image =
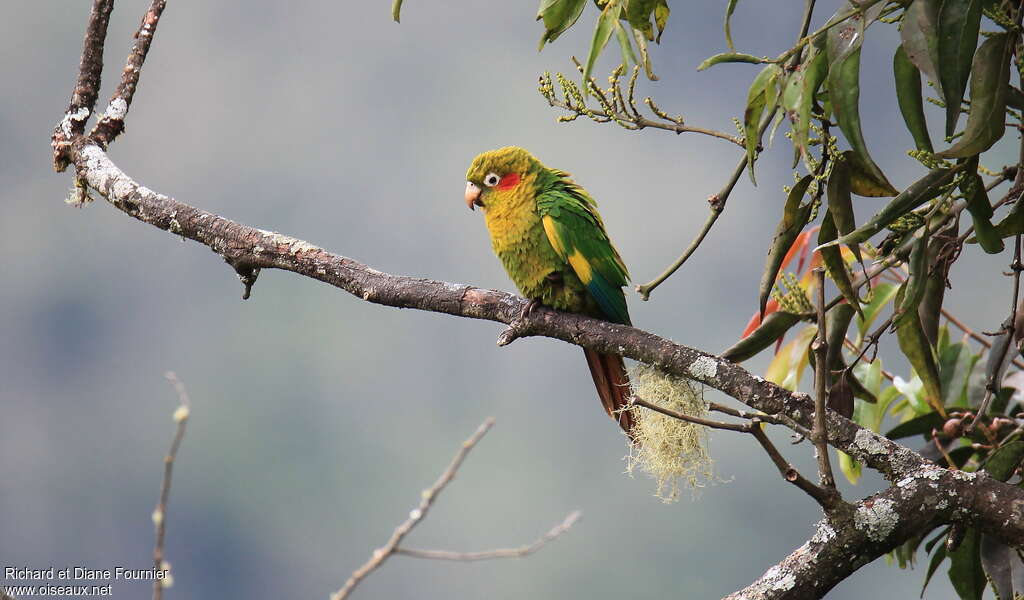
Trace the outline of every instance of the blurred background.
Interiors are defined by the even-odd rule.
[[[576,508],[584,517],[570,532],[529,558],[464,564],[394,557],[355,592],[356,598],[719,598],[747,584],[807,539],[820,512],[812,501],[782,481],[756,444],[742,436],[715,432],[710,444],[719,481],[668,506],[653,497],[653,480],[624,475],[625,440],[602,412],[579,349],[548,339],[525,339],[498,349],[498,324],[380,307],[286,272],[264,271],[247,302],[232,270],[207,249],[132,220],[101,202],[77,210],[62,203],[73,177],[51,171],[50,132],[69,101],[91,1],[7,2],[0,30],[0,255],[4,256],[0,289],[0,532],[0,566],[149,567],[154,507],[177,398],[161,373],[175,370],[192,393],[192,420],[177,463],[168,519],[167,555],[176,581],[169,598],[267,597],[320,598],[337,589],[406,516],[461,443],[487,415],[498,419],[407,546],[473,551],[528,543]],[[584,123],[560,124],[535,87],[543,70],[575,73],[569,55],[585,56],[596,11],[589,5],[580,24],[538,55],[534,2],[406,2],[401,25],[391,22],[388,2],[171,0],[161,22],[122,136],[110,155],[124,171],[152,189],[243,223],[287,233],[389,272],[511,290],[478,214],[464,209],[464,171],[477,152],[512,143],[528,148],[549,165],[569,171],[598,199],[609,231],[638,284],[654,278],[686,246],[707,215],[706,197],[719,189],[738,160],[739,149],[717,139]],[[759,187],[742,179],[719,223],[698,253],[646,303],[629,294],[636,326],[715,353],[731,345],[756,307],[758,276],[791,173],[789,143],[780,136],[759,163]],[[667,31],[652,57],[660,82],[642,81],[640,93],[693,124],[731,131],[757,67],[727,64],[697,74],[699,61],[726,48],[720,26],[725,2],[675,3]],[[922,168],[904,154],[913,145],[895,108],[890,67],[897,34],[891,25],[870,28],[863,58],[862,108],[870,150],[899,189],[919,177]],[[977,329],[995,329],[1003,317],[1010,287],[999,274],[1009,257],[983,258],[973,246],[955,268],[947,306]],[[741,2],[733,22],[740,50],[775,56],[795,39],[803,1]],[[877,560],[837,587],[830,598],[917,597],[925,568],[906,573]],[[102,106],[116,81],[147,1],[121,0],[111,18]],[[813,473],[809,446],[788,447],[785,432],[776,432],[787,456]],[[148,595],[147,583],[114,583],[114,597]],[[862,498],[881,485],[870,473],[846,494]],[[954,598],[945,579],[936,577],[926,598]],[[1014,157],[1005,140],[987,166],[996,168]],[[823,23],[839,3],[819,2],[814,27]],[[858,217],[871,215],[883,201],[859,198]],[[613,43],[597,70],[607,74],[619,56]],[[760,374],[768,360],[760,356],[747,365]]]

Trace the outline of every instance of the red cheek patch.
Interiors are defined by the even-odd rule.
[[[502,177],[496,187],[500,190],[507,190],[512,188],[519,184],[521,177],[518,173],[509,173]]]

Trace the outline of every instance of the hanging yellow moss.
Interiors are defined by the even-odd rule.
[[[637,469],[650,475],[657,481],[656,496],[667,503],[677,500],[681,484],[693,490],[701,487],[712,478],[712,462],[707,446],[708,433],[706,427],[673,418],[640,406],[632,406],[624,410],[631,410],[635,424],[632,432],[636,440],[627,457],[627,472],[631,474]],[[635,395],[649,402],[680,413],[702,418],[707,416],[708,406],[697,384],[643,364],[638,364],[630,370],[631,386]]]

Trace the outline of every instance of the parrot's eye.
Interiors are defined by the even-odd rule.
[[[484,185],[488,187],[492,187],[496,185],[501,181],[501,177],[495,173],[492,172],[487,174],[483,180]]]

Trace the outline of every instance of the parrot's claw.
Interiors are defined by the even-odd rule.
[[[498,346],[506,346],[522,336],[526,329],[526,322],[532,314],[535,309],[542,303],[536,299],[530,299],[520,312],[520,314],[510,322],[508,326],[499,336],[497,342]]]

